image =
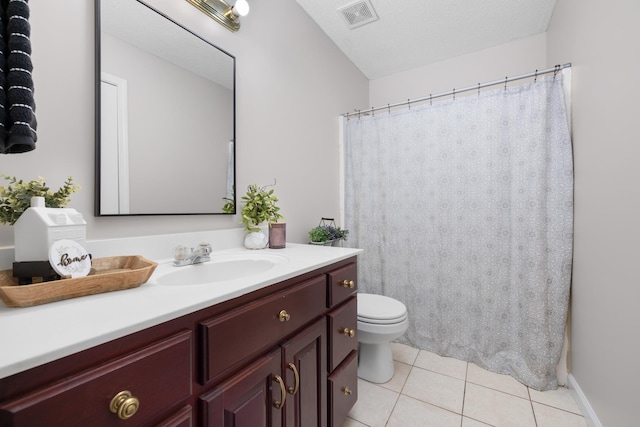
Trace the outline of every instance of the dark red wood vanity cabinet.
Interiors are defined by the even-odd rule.
[[[210,307],[88,349],[0,380],[0,427],[84,427],[119,426],[206,427],[340,427],[357,398],[357,361],[356,312],[357,268],[353,257]]]

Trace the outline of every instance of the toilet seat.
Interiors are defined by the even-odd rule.
[[[357,313],[358,321],[370,324],[395,324],[400,323],[406,320],[408,316],[406,306],[401,302],[389,297],[381,295],[363,293],[358,295],[357,304]]]

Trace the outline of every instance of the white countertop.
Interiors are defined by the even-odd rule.
[[[146,284],[136,288],[61,301],[33,307],[9,308],[0,303],[0,379],[57,359],[196,311],[339,261],[359,254],[363,250],[357,249],[286,243],[287,247],[283,249],[268,249],[253,251],[242,248],[214,250],[213,259],[218,255],[261,253],[286,257],[286,262],[279,263],[269,270],[240,278],[220,282],[196,285],[162,285],[155,282],[162,275],[179,268],[193,268],[169,266],[170,259],[153,259],[159,262],[159,266]]]

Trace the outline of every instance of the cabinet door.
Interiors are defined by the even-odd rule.
[[[329,350],[329,372],[332,372],[350,353],[358,348],[357,333],[357,300],[355,296],[346,303],[330,312],[328,315],[329,336],[328,334]]]
[[[327,421],[326,382],[327,378],[326,363],[326,319],[322,318],[298,334],[292,339],[282,345],[283,353],[283,371],[286,381],[289,397],[286,403],[286,427],[327,427]]]
[[[329,408],[330,414],[329,427],[341,427],[349,412],[357,400],[357,352],[353,351],[329,377],[328,381],[329,385]]]
[[[286,403],[287,392],[283,380],[280,375],[281,369],[281,350],[278,348],[241,370],[237,374],[204,395],[200,397],[201,417],[204,426],[215,427],[283,427],[282,403]]]

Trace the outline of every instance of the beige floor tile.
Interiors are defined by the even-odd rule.
[[[348,415],[349,417],[366,425],[372,427],[384,427],[399,397],[399,393],[387,389],[360,379],[358,381],[358,400]]]
[[[419,350],[411,347],[407,345],[398,343],[391,343],[392,354],[394,360],[402,362],[411,365],[413,365],[418,354]]]
[[[533,402],[534,411],[538,427],[589,427],[585,419],[581,415],[577,415],[573,413],[558,409],[535,402]]]
[[[415,366],[457,378],[462,380],[466,380],[467,362],[448,357],[443,357],[434,353],[422,350],[421,349],[414,363]]]
[[[461,415],[453,413],[449,411],[409,397],[401,395],[386,426],[389,427],[459,427],[461,422]]]
[[[368,426],[350,418],[347,418],[341,427],[368,427]]]
[[[465,394],[463,415],[489,424],[501,427],[536,427],[536,423],[534,417],[530,401],[505,393],[470,383],[467,383]]]
[[[378,385],[396,392],[401,392],[404,385],[411,370],[411,366],[402,362],[394,361],[394,375],[391,380],[383,384]]]
[[[434,372],[422,369],[414,366],[411,371],[408,377],[402,392],[403,394],[414,398],[460,414],[462,413],[462,405],[464,397],[464,381]]]
[[[519,382],[511,376],[494,373],[486,370],[472,363],[469,362],[467,372],[467,381],[476,384],[514,395],[522,398],[529,399],[529,396],[527,387]]]
[[[531,400],[537,402],[577,414],[582,415],[579,407],[569,389],[562,387],[557,388],[559,389],[542,392],[533,389],[529,389]]]
[[[487,424],[481,422],[467,417],[463,417],[461,427],[492,427],[491,425]]]

